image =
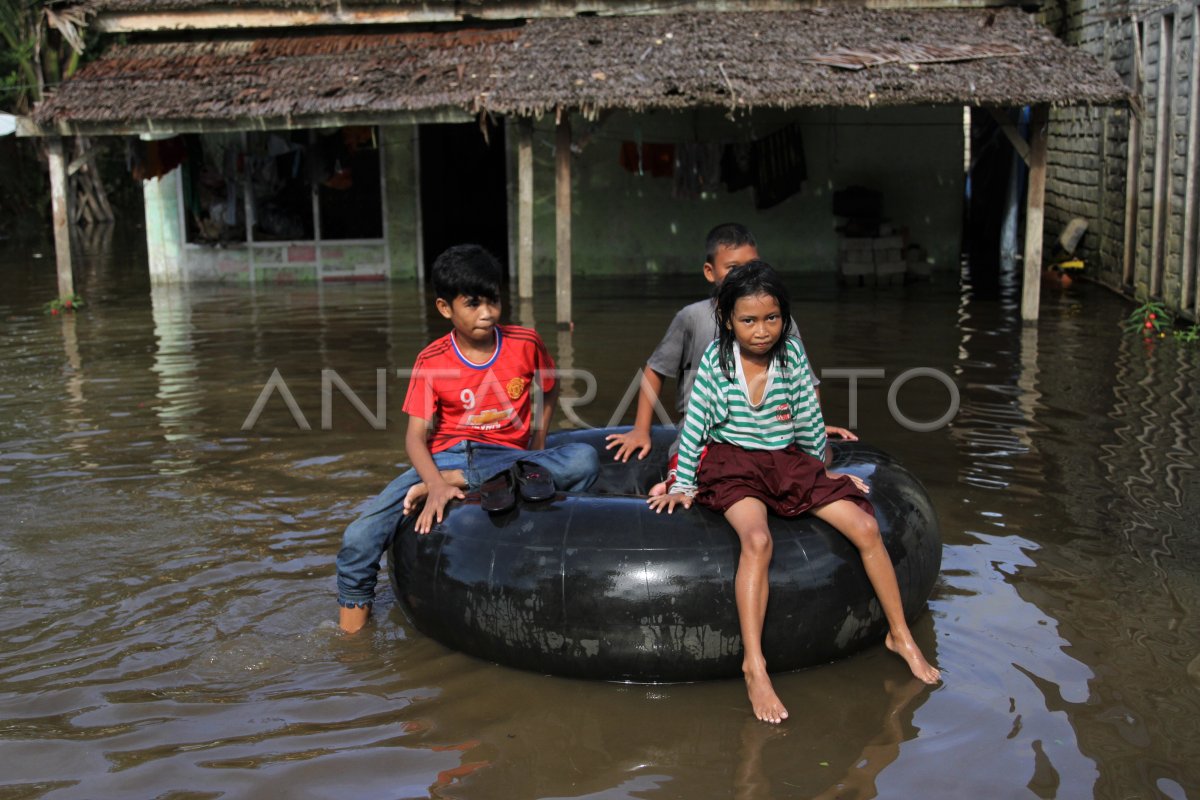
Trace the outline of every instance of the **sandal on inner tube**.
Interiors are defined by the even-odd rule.
[[[517,502],[513,470],[504,470],[483,482],[480,487],[481,508],[490,513],[501,513],[509,511],[515,508]]]
[[[543,467],[530,461],[520,460],[513,466],[521,498],[529,502],[539,502],[552,499],[556,492],[553,480],[549,472]]]

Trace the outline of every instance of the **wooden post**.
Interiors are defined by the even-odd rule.
[[[557,124],[555,149],[556,197],[556,315],[559,328],[572,328],[571,315],[572,292],[571,285],[571,181],[570,158],[571,131],[569,118],[565,112]]]
[[[416,124],[413,131],[413,176],[414,220],[415,227],[414,248],[416,263],[416,275],[418,287],[424,288],[426,272],[424,244],[423,217],[423,193],[421,187],[421,163],[420,126]]]
[[[1200,133],[1200,103],[1195,102],[1200,88],[1200,48],[1196,37],[1200,35],[1200,17],[1193,12],[1191,38],[1192,46],[1189,82],[1185,191],[1184,227],[1181,261],[1181,284],[1179,308],[1195,310],[1192,296],[1195,271],[1197,236],[1197,193],[1199,189],[1196,179]]]
[[[58,291],[60,299],[74,296],[74,290],[70,233],[70,214],[66,167],[62,139],[58,135],[48,138],[48,157],[51,188],[52,214],[56,256]]]
[[[1032,322],[1038,320],[1039,312],[1044,229],[1044,201],[1045,195],[1048,106],[1043,104],[1032,107],[1029,135],[1030,142],[1029,171],[1026,206],[1026,222],[1024,256],[1024,273],[1021,312],[1023,321]]]
[[[1168,257],[1168,218],[1172,201],[1170,164],[1173,156],[1173,123],[1174,19],[1173,14],[1165,13],[1160,16],[1158,70],[1155,94],[1156,111],[1153,186],[1151,216],[1151,252],[1148,288],[1150,297],[1162,297],[1163,275]]]
[[[1131,80],[1133,100],[1130,104],[1127,146],[1127,164],[1122,277],[1122,288],[1132,288],[1135,273],[1137,242],[1137,214],[1142,151],[1142,135],[1141,116],[1143,111],[1141,103],[1142,93],[1142,23],[1135,19],[1133,23],[1133,60]]]
[[[522,299],[533,298],[533,123],[531,118],[520,118],[517,125],[518,135],[518,240],[517,256],[518,276],[518,297]]]

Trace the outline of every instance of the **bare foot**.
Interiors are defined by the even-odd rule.
[[[912,672],[913,676],[927,684],[937,684],[940,680],[940,671],[928,663],[916,643],[910,638],[905,642],[898,642],[889,631],[885,641],[886,647],[904,659]]]
[[[778,724],[788,717],[788,712],[774,691],[773,686],[765,671],[760,673],[746,673],[745,678],[749,697],[756,717],[760,720],[774,724]]]
[[[423,502],[428,493],[428,487],[426,483],[422,481],[411,487],[405,497],[402,508],[404,515],[411,515]]]
[[[403,514],[410,515],[422,504],[429,491],[426,483],[422,481],[411,487],[404,499],[402,508]],[[467,485],[461,470],[445,470],[440,472],[441,477],[448,483],[460,489],[465,489]]]
[[[370,606],[363,606],[359,607],[339,607],[339,625],[344,632],[348,633],[356,633],[364,627],[368,619],[370,611]]]
[[[648,496],[653,497],[665,494],[667,490],[665,481],[655,484],[649,491]]]

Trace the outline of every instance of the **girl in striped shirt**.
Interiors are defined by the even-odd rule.
[[[680,438],[677,479],[669,494],[649,498],[648,505],[658,512],[696,503],[723,513],[739,537],[741,550],[734,588],[744,648],[743,669],[752,706],[758,719],[778,724],[789,715],[771,685],[760,642],[768,597],[768,570],[773,546],[767,511],[790,517],[809,512],[832,525],[857,547],[890,627],[885,646],[906,660],[914,676],[929,684],[938,682],[941,673],[924,658],[905,621],[895,573],[879,532],[865,482],[856,477],[829,472],[825,425],[811,380],[806,354],[798,339],[783,335],[785,320],[791,319],[788,295],[777,273],[766,262],[754,261],[730,273],[718,290],[716,312],[719,335],[702,357]]]

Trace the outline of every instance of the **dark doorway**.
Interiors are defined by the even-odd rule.
[[[434,260],[445,249],[456,244],[471,243],[482,245],[498,258],[507,273],[508,241],[506,174],[504,129],[499,125],[489,124],[487,141],[477,123],[422,125],[419,130],[421,200],[424,266],[427,275]]]
[[[1005,215],[1010,173],[1013,165],[1013,150],[1003,132],[990,113],[981,108],[972,108],[970,114],[970,154],[971,164],[966,185],[968,195],[964,207],[964,243],[973,289],[977,297],[996,297],[1000,291],[1002,227]]]

